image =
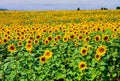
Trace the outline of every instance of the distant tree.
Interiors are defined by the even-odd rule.
[[[102,7],[101,6],[101,10],[108,10],[108,8]]]
[[[80,10],[80,8],[77,8],[77,10]]]
[[[101,6],[101,10],[104,10],[103,6],[102,8]]]
[[[1,11],[8,10],[6,9],[0,8]]]
[[[117,6],[116,9],[120,9],[120,6]]]

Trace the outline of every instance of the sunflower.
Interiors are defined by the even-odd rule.
[[[83,39],[83,36],[82,35],[78,35],[78,39],[81,40]]]
[[[109,36],[107,35],[103,35],[103,41],[109,41]]]
[[[37,34],[39,35],[36,35],[36,38],[39,39],[41,38],[41,35]]]
[[[3,42],[5,45],[8,41],[8,39],[6,38],[5,39],[4,37]]]
[[[106,47],[102,45],[98,47],[96,51],[96,53],[103,56],[104,54],[105,56],[106,51]]]
[[[35,38],[34,43],[36,46],[39,42],[39,40],[37,39],[36,40]]]
[[[101,37],[99,36],[101,35],[96,35],[94,39],[96,41],[94,42],[99,42]]]
[[[10,44],[12,45],[8,45],[7,50],[8,48],[8,51],[12,53],[16,51],[16,48],[14,44]]]
[[[51,41],[53,37],[51,35],[47,37],[48,41]]]
[[[26,38],[24,36],[20,36],[20,40],[22,41]]]
[[[31,45],[32,41],[31,39],[27,39],[26,43],[30,43]]]
[[[118,35],[117,35],[113,33],[111,36],[111,37],[115,39],[118,38]]]
[[[17,43],[19,47],[22,46],[22,41],[20,41]]]
[[[84,70],[88,67],[87,66],[86,62],[80,62],[78,66],[80,68],[78,69]]]
[[[64,36],[63,38],[63,42],[67,42],[68,40],[68,36]]]
[[[98,54],[95,54],[95,59],[99,61],[101,58],[102,57]]]
[[[44,64],[47,60],[45,56],[43,56],[39,57],[40,64],[41,63],[43,63]]]
[[[56,36],[59,41],[61,38],[61,37],[62,36],[58,35]]]
[[[31,51],[33,46],[32,45],[31,43],[27,43],[25,47],[27,51]]]
[[[69,36],[69,39],[74,40],[75,36],[76,35],[72,34]]]
[[[83,48],[80,50],[80,54],[84,55],[82,56],[87,55],[87,48]]]
[[[48,45],[49,41],[50,40],[46,39],[42,42],[46,45]]]
[[[57,46],[57,42],[55,42],[51,45],[53,46]]]
[[[87,42],[91,39],[90,38],[88,35],[85,39],[85,42]]]
[[[44,56],[48,59],[51,58],[53,53],[49,50],[47,50],[44,52]]]

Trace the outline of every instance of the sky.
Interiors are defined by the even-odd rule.
[[[120,6],[120,0],[0,0],[0,8],[3,8],[11,10],[74,10],[78,8],[82,9],[80,10],[85,10],[90,9],[88,10],[93,9],[100,9],[101,7],[105,7],[109,9],[114,9],[117,7],[115,6]]]

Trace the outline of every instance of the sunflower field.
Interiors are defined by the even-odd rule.
[[[82,10],[78,11],[72,10],[63,10],[59,11],[54,11],[0,11],[0,81],[120,81],[120,10]]]

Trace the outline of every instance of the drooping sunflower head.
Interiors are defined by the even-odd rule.
[[[87,55],[87,48],[81,48],[80,53],[81,54],[84,56],[85,55]]]
[[[13,53],[14,52],[16,51],[16,48],[14,44],[8,45],[8,48],[7,48],[9,52]]]
[[[47,61],[46,57],[44,56],[40,56],[39,58],[39,62],[43,64]]]
[[[87,66],[86,62],[80,62],[78,66],[80,68],[78,69],[84,70],[88,67]]]
[[[103,56],[104,54],[105,56],[106,51],[106,47],[103,45],[102,45],[98,47],[96,51],[96,53]]]
[[[51,52],[53,51],[47,50],[44,52],[44,56],[48,59],[51,58],[53,53]]]

